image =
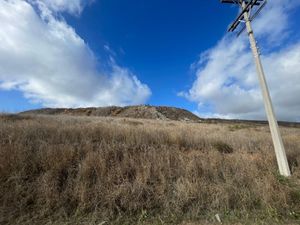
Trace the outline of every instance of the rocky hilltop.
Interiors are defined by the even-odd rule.
[[[76,109],[68,108],[47,108],[22,112],[21,114],[31,114],[54,115],[61,115],[84,116],[90,116],[113,117],[126,117],[133,118],[152,119],[167,120],[188,121],[197,122],[201,120],[201,119],[192,113],[186,110],[178,108],[172,107],[156,106],[142,105],[137,106],[117,107],[115,106],[94,108],[74,108]]]

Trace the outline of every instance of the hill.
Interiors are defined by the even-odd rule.
[[[247,120],[230,120],[226,119],[206,118],[200,118],[194,114],[187,110],[174,107],[158,106],[142,105],[137,106],[132,106],[120,107],[114,106],[106,107],[74,108],[45,108],[21,112],[20,115],[58,115],[81,116],[111,117],[143,119],[168,120],[178,121],[195,122],[202,122],[216,124],[230,124],[257,125],[266,125],[269,123],[267,121]],[[279,125],[287,127],[296,127],[300,128],[300,123],[296,122],[292,122],[278,121]]]
[[[138,106],[134,106],[120,107],[113,106],[109,107],[89,108],[78,108],[74,109],[66,108],[49,108],[27,111],[20,113],[26,115],[32,114],[53,115],[61,115],[84,116],[89,116],[112,117],[123,117],[145,119],[172,120],[183,121],[190,121],[197,122],[201,119],[190,112],[186,110],[173,107],[153,106],[143,105]]]

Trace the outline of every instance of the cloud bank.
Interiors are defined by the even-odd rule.
[[[198,104],[199,114],[206,117],[239,118],[242,119],[266,119],[261,93],[253,60],[249,45],[248,38],[246,34],[238,38],[232,35],[227,34],[218,42],[216,46],[201,54],[200,59],[191,66],[196,72],[196,79],[189,91],[180,93],[180,95]],[[289,23],[291,11],[298,6],[300,2],[296,0],[289,0],[283,2],[279,0],[274,0],[269,2],[268,6],[254,24],[254,30],[259,42],[264,47],[261,55],[276,113],[280,120],[295,121],[300,121],[300,84],[299,80],[300,72],[300,42],[290,42],[289,36],[293,32]]]
[[[32,0],[28,1],[18,0],[0,0],[0,90],[17,90],[23,92],[25,97],[31,101],[49,107],[80,107],[95,106],[140,104],[145,102],[151,94],[149,87],[139,81],[128,69],[118,66],[112,58],[109,62],[100,62],[82,38],[63,19],[61,15],[55,16],[62,11],[78,16],[89,1],[77,0]],[[110,65],[106,71],[100,69],[102,64]]]

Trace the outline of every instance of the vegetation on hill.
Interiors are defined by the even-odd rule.
[[[296,224],[300,222],[300,165],[300,128],[281,128],[293,176],[289,179],[279,176],[269,131],[266,125],[245,125],[193,123],[170,121],[101,117],[1,115],[0,120],[0,224],[158,224],[217,224],[214,214],[218,214],[224,223],[233,224]]]
[[[26,115],[34,114],[51,115],[62,115],[85,116],[90,116],[113,117],[121,117],[147,119],[169,120],[186,121],[192,121],[196,122],[201,119],[189,111],[183,109],[172,107],[155,106],[145,105],[138,105],[140,106],[135,106],[119,107],[115,106],[94,108],[77,108],[73,109],[67,108],[47,108],[22,112],[21,114]]]

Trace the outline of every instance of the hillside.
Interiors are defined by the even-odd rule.
[[[90,225],[175,224],[184,225],[219,224],[214,215],[219,215],[224,224],[300,224],[300,218],[300,138],[300,128],[281,127],[281,128],[293,176],[287,179],[278,175],[277,167],[268,126],[262,124],[226,123],[222,124],[212,123],[188,123],[184,121],[136,119],[128,118],[72,116],[58,115],[31,115],[0,115],[0,224],[15,225],[15,224],[30,225],[48,224],[55,225]]]
[[[201,119],[195,115],[187,110],[171,107],[141,105],[139,106],[135,106],[119,107],[113,106],[109,107],[89,108],[79,108],[75,109],[65,108],[49,108],[27,111],[20,113],[26,115],[31,114],[54,115],[61,115],[84,116],[90,116],[113,117],[123,117],[145,119],[173,120],[182,121],[191,121],[196,122]]]
[[[200,118],[194,114],[187,110],[174,107],[158,106],[142,105],[137,106],[133,106],[121,107],[114,106],[106,107],[75,108],[45,108],[21,112],[20,115],[53,115],[86,116],[107,117],[111,117],[143,119],[168,120],[178,121],[195,122],[200,122],[216,124],[232,124],[263,125],[268,125],[267,121],[247,120],[230,120],[226,119],[206,118]],[[279,121],[279,125],[287,127],[296,127],[300,128],[300,123],[296,122],[291,122]]]

